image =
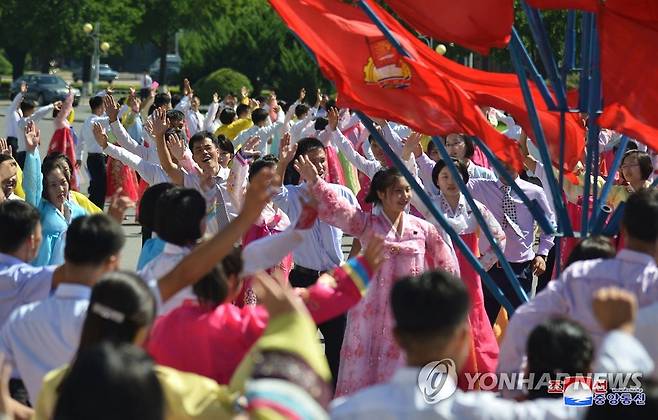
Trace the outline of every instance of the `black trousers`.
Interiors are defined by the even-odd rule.
[[[89,197],[90,201],[100,208],[104,209],[106,190],[106,156],[101,153],[89,153],[87,159],[87,166],[90,174],[89,193]]]
[[[518,297],[501,266],[498,263],[487,272],[499,287],[505,296],[515,308],[521,305],[521,301]],[[529,294],[532,286],[532,276],[531,261],[517,263],[510,263],[512,270],[516,275],[522,288]],[[496,299],[485,286],[483,292],[484,297],[485,309],[491,324],[494,324],[501,307],[500,303]]]
[[[340,354],[345,332],[346,322],[346,315],[344,314],[318,325],[319,328],[324,338],[325,354],[332,374],[334,390],[337,382],[340,359]],[[294,267],[289,276],[290,284],[294,287],[302,287],[306,288],[316,283],[317,279],[322,273],[304,268]]]

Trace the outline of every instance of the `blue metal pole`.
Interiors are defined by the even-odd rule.
[[[411,187],[439,224],[450,236],[455,246],[461,251],[468,261],[478,273],[486,286],[494,296],[499,303],[505,308],[510,316],[514,313],[514,307],[504,295],[501,290],[490,277],[473,254],[470,249],[450,225],[445,218],[438,210],[423,188],[418,183],[414,177],[406,167],[398,155],[391,149],[389,145],[381,135],[375,128],[373,123],[366,115],[359,111],[355,111],[361,120],[373,137],[409,183]]]
[[[436,146],[443,160],[449,169],[453,178],[469,205],[481,229],[492,246],[494,252],[510,283],[521,301],[525,303],[528,299],[526,292],[521,286],[507,259],[492,235],[484,218],[474,200],[466,184],[459,173],[444,144],[436,137],[432,137],[432,140]]]
[[[529,71],[530,76],[537,86],[547,107],[552,110],[556,110],[557,106],[552,95],[549,90],[542,76],[537,69],[528,52],[521,41],[520,46],[521,53],[520,55],[525,67]],[[514,26],[512,29],[514,36],[519,36]]]
[[[576,12],[573,10],[569,10],[567,14],[567,25],[565,37],[565,54],[563,68],[563,80],[566,84],[566,73],[574,69],[575,65],[575,44],[576,30],[575,26],[576,22]]]
[[[651,188],[655,188],[658,187],[658,177],[655,179],[654,180],[651,185]]]
[[[550,80],[557,99],[557,103],[560,109],[566,110],[567,106],[566,94],[552,50],[541,15],[539,11],[529,6],[525,1],[521,0],[521,4],[528,18],[528,22],[533,38],[537,45],[542,62]]]
[[[586,103],[589,95],[590,56],[590,52],[592,44],[591,34],[593,23],[593,14],[585,11],[583,14],[581,25],[582,30],[581,37],[581,67],[579,93],[579,108],[582,112],[587,109]]]
[[[569,237],[573,234],[561,193],[556,182],[552,169],[552,162],[548,150],[539,118],[535,109],[534,102],[527,83],[525,72],[521,64],[519,52],[521,41],[517,33],[513,30],[512,37],[509,47],[513,64],[519,78],[520,84],[535,136],[535,140],[540,152],[542,162],[546,170],[546,174],[549,181],[549,187],[556,212],[556,217],[560,220],[565,220],[564,228],[566,233]]]
[[[387,39],[402,56],[409,57],[409,55],[404,49],[400,43],[381,20],[379,18],[369,5],[363,0],[359,0],[358,4],[362,10],[363,10],[373,23],[377,26]]]
[[[614,184],[614,179],[623,159],[624,153],[629,142],[629,138],[625,135],[623,135],[620,142],[607,178],[601,192],[600,196],[596,202],[596,205],[593,211],[592,219],[596,225],[600,225],[600,217],[606,217],[609,215],[601,215],[601,206],[607,202],[607,198],[611,189]],[[593,231],[592,233],[597,234],[598,232]]]
[[[621,202],[612,214],[605,228],[603,229],[602,234],[605,236],[609,236],[611,237],[619,233],[619,229],[626,203],[627,202]]]
[[[516,183],[514,178],[509,174],[507,169],[501,164],[485,143],[476,137],[470,137],[478,146],[487,157],[488,161],[493,165],[499,177],[505,181],[523,202],[528,208],[540,227],[545,233],[550,235],[555,234],[555,227],[549,222],[544,213],[544,211],[535,199],[530,200],[520,187]]]

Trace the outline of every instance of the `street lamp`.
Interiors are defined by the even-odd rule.
[[[85,23],[83,26],[83,31],[92,38],[94,48],[91,62],[90,81],[90,86],[87,87],[88,94],[91,94],[94,88],[98,83],[99,79],[100,57],[100,52],[107,52],[111,45],[107,42],[100,43],[100,23],[96,22],[94,26],[90,23]]]

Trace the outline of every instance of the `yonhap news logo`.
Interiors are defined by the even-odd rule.
[[[448,398],[456,391],[457,385],[457,375],[455,362],[451,359],[446,358],[439,361],[432,362],[424,366],[421,370],[418,376],[418,386],[426,403],[433,404]]]

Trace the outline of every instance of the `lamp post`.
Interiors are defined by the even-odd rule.
[[[90,77],[90,81],[87,87],[87,94],[91,95],[99,80],[100,56],[101,51],[106,53],[109,49],[111,45],[107,42],[100,42],[100,23],[96,22],[93,26],[90,22],[83,25],[83,31],[93,39],[93,53],[91,61]]]

